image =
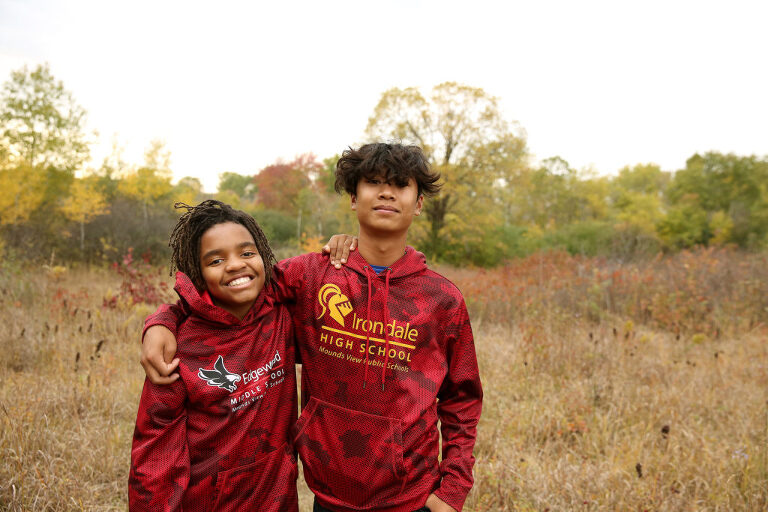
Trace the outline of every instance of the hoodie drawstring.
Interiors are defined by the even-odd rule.
[[[389,354],[389,343],[388,330],[387,332],[389,321],[388,304],[390,269],[388,267],[385,271],[385,293],[383,302],[384,316],[385,319],[383,329],[385,340],[385,362],[382,368],[382,391],[384,391],[384,387],[386,372],[388,366]]]
[[[365,355],[366,353],[363,387],[364,390],[367,382],[369,359],[369,350],[370,334],[371,318],[370,314],[371,304],[371,290],[372,286],[369,268],[366,264],[364,267],[367,280],[367,308],[366,319],[369,327],[366,331],[366,338]]]
[[[390,268],[385,269],[385,290],[383,302],[384,316],[383,332],[385,339],[385,361],[381,371],[382,382],[381,386],[383,392],[389,357],[389,338],[387,329],[389,322],[388,303],[390,272]],[[368,377],[370,333],[373,324],[371,320],[372,284],[369,266],[364,266],[368,286],[366,316],[368,328],[366,331],[366,342],[365,351],[366,355],[363,385],[363,389],[365,389]]]

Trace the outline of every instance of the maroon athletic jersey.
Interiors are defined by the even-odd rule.
[[[482,393],[470,324],[464,300],[457,288],[445,278],[427,268],[423,255],[409,247],[403,257],[378,276],[357,252],[352,253],[346,266],[339,271],[329,264],[327,255],[306,254],[280,262],[275,269],[276,294],[279,301],[290,302],[302,370],[302,413],[295,430],[295,445],[302,459],[306,481],[322,506],[341,512],[365,510],[408,512],[421,508],[431,492],[459,511],[473,483],[473,450],[481,409]],[[178,307],[163,306],[145,325],[161,324],[172,330],[183,313]],[[439,448],[438,418],[442,435],[442,462],[438,458]]]
[[[297,470],[293,449],[287,438],[297,416],[295,364],[292,324],[287,310],[262,292],[242,322],[226,311],[205,301],[185,274],[177,273],[176,289],[190,314],[178,329],[179,380],[168,386],[156,386],[146,379],[140,403],[133,442],[129,483],[130,510],[164,511],[169,510],[220,511],[298,511],[296,486]]]

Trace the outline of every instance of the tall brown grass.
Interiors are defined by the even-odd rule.
[[[627,265],[557,254],[538,255],[493,271],[441,269],[462,288],[470,305],[485,397],[476,450],[475,485],[464,509],[469,511],[646,510],[768,510],[768,374],[766,257],[729,251],[702,251]],[[126,510],[130,443],[142,381],[138,338],[143,319],[155,306],[112,299],[122,283],[112,271],[98,269],[61,272],[5,267],[0,276],[0,510]],[[311,495],[301,483],[302,510],[311,510]]]

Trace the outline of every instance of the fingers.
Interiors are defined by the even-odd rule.
[[[176,381],[179,377],[179,373],[174,373],[169,377],[163,377],[158,375],[153,379],[152,376],[148,375],[149,380],[156,385],[168,385]]]
[[[179,359],[174,357],[177,346],[175,338],[172,333],[165,328],[160,326],[154,326],[147,330],[142,348],[142,353],[140,361],[146,375],[152,383],[160,385],[166,385],[176,381],[179,377],[178,373],[174,373],[177,368],[179,363]]]
[[[342,264],[346,262],[349,252],[348,248],[349,244],[349,238],[345,235],[340,235],[343,237],[343,241],[341,243],[337,244],[334,256],[334,265],[336,268],[340,268]]]
[[[145,371],[147,377],[153,384],[160,385],[168,385],[179,379],[179,373],[172,373],[177,367],[179,363],[179,358],[175,359],[169,364],[162,361],[160,363],[160,371],[155,367],[150,359],[147,359],[142,356],[141,363]],[[157,365],[157,360],[153,362]],[[161,374],[161,370],[165,375]]]
[[[356,249],[358,240],[357,237],[349,235],[343,235],[340,234],[332,236],[326,245],[322,247],[322,252],[329,254],[330,263],[338,269],[347,262],[350,253]]]
[[[336,268],[340,268],[341,264],[345,264],[349,258],[349,254],[355,249],[357,238],[353,236],[349,235],[344,235],[345,237],[344,242],[337,249],[337,259],[340,263],[336,265],[335,264]]]

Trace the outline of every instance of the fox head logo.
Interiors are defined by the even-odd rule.
[[[206,369],[200,368],[198,375],[199,378],[206,381],[209,386],[215,386],[227,390],[231,392],[237,390],[236,382],[240,382],[241,378],[239,375],[231,373],[225,368],[222,356],[219,355],[214,365],[214,369]]]
[[[352,307],[351,303],[346,295],[342,294],[338,286],[334,284],[326,284],[320,290],[318,295],[319,301],[322,307],[322,311],[318,319],[322,318],[328,309],[329,315],[339,324],[344,327],[344,318],[352,311]]]

